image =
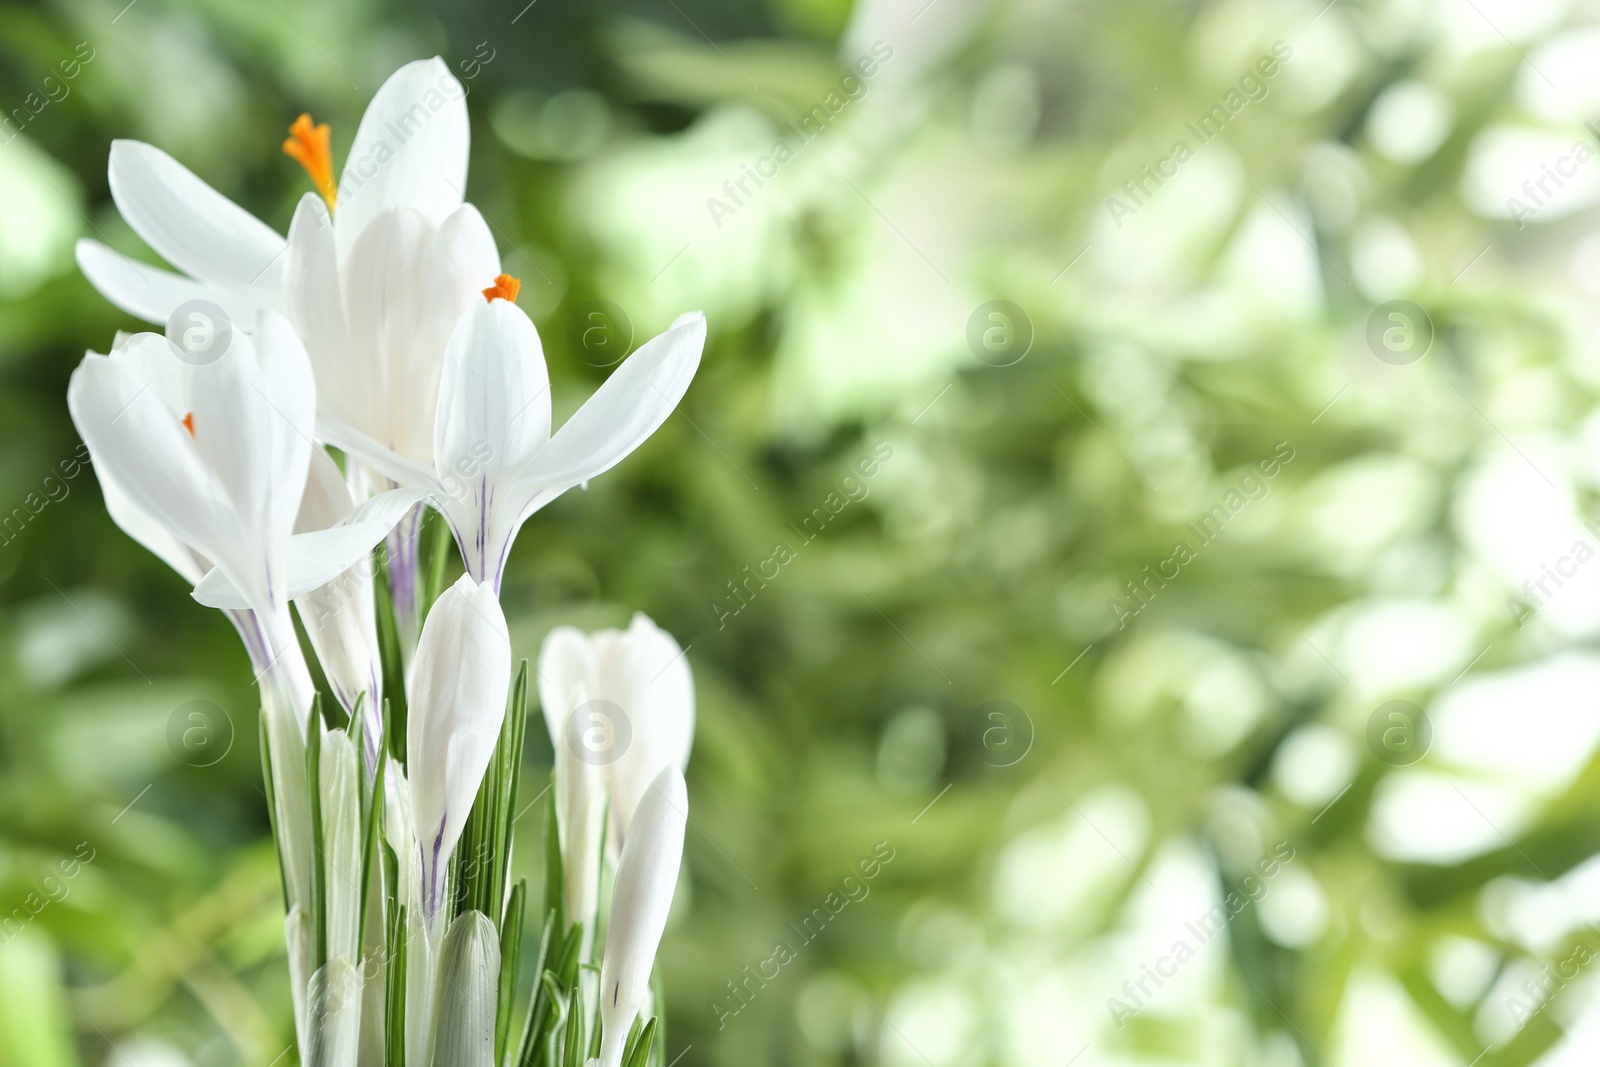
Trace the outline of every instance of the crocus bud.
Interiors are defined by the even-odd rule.
[[[628,841],[623,848],[612,899],[610,919],[601,972],[602,1067],[619,1067],[631,1025],[646,994],[655,955],[666,923],[680,867],[688,809],[685,781],[676,766],[668,763],[653,780],[638,807]]]
[[[431,928],[441,913],[446,869],[498,740],[503,723],[510,680],[511,649],[505,619],[492,589],[465,576],[438,598],[424,624],[409,682],[408,770],[414,825],[421,858],[423,909]]]
[[[686,655],[674,639],[642,613],[636,613],[627,631],[608,629],[589,635],[570,627],[558,627],[547,637],[540,659],[540,693],[553,747],[572,751],[582,762],[600,768],[609,787],[611,816],[608,849],[613,855],[626,841],[633,814],[649,784],[665,763],[685,770],[693,741],[695,705],[693,681]]]

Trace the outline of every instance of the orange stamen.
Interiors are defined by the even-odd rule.
[[[499,298],[515,304],[520,288],[520,279],[506,274],[500,274],[494,280],[494,285],[481,291],[488,303]]]
[[[181,422],[190,435],[193,440],[195,437],[195,430],[193,413],[191,412],[185,415]]]
[[[309,113],[303,113],[289,128],[290,136],[283,144],[284,153],[299,162],[311,178],[332,212],[336,201],[336,185],[333,174],[330,146],[330,127],[326,124],[314,125]]]

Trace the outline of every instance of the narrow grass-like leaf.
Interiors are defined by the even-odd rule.
[[[425,617],[429,609],[445,587],[445,575],[453,539],[448,524],[440,513],[430,509],[426,514],[426,520],[432,527],[428,572],[420,605],[419,617]]]
[[[571,1016],[570,1006],[564,993],[558,988],[558,982],[547,971],[543,978],[552,1009],[547,1035],[539,1042],[545,1053],[542,1067],[555,1067],[560,1061],[559,1057],[567,1026]]]
[[[360,944],[365,944],[366,928],[374,867],[380,861],[379,842],[379,828],[382,822],[384,807],[384,786],[388,760],[380,757],[377,766],[367,804],[366,821],[362,851]]]
[[[557,929],[564,932],[564,875],[554,795],[554,776],[552,772],[552,786],[546,802],[547,814],[545,830],[545,879],[544,902],[546,910],[555,914]]]
[[[306,754],[310,801],[311,860],[310,909],[312,940],[312,971],[320,970],[327,963],[326,870],[321,811],[320,766],[322,734],[321,695],[317,694],[308,715]]]
[[[652,993],[652,1002],[653,1013],[652,1022],[656,1024],[656,1033],[659,1037],[653,1058],[653,1067],[660,1067],[665,1048],[666,1008],[665,981],[660,967],[654,967],[652,973],[650,985]]]
[[[552,968],[546,968],[540,980],[545,982],[547,991],[551,988],[566,992],[559,995],[568,997],[567,1003],[569,1019],[573,1005],[569,996],[576,986],[582,935],[582,924],[575,924],[574,928],[564,937],[558,963]],[[524,1067],[529,1067],[534,1061],[529,1058],[540,1048],[551,1049],[547,1040],[552,1016],[546,1011],[543,1015],[533,1019],[533,1039],[524,1050]],[[550,913],[547,919],[553,931],[552,938],[561,937],[559,916]],[[552,953],[556,943],[552,940]],[[539,1015],[537,1007],[534,1015]]]
[[[523,929],[523,905],[526,894],[526,880],[520,880],[512,891],[510,903],[500,932],[501,966],[496,1012],[495,1063],[503,1063],[512,1013],[512,1003],[516,985]]]
[[[623,1067],[646,1067],[650,1060],[657,1028],[657,1019],[653,1016],[641,1029],[636,1020],[623,1061]]]
[[[355,707],[344,724],[344,728],[351,741],[355,744],[358,752],[362,751],[361,726],[361,710],[367,698],[367,691],[363,691],[358,695]]]
[[[534,981],[530,1004],[521,1038],[517,1044],[516,1055],[506,1062],[515,1067],[525,1062],[531,1050],[536,1022],[539,1018],[545,995],[544,975],[553,937],[558,936],[555,932],[556,915],[547,911],[535,964],[532,970]],[[524,880],[521,887],[527,888]]]
[[[288,884],[287,868],[277,811],[272,769],[272,758],[269,743],[266,712],[258,716],[258,733],[265,794],[270,827],[277,853],[280,881],[286,914],[292,905]]]
[[[407,708],[403,658],[400,646],[399,633],[388,583],[386,566],[373,580],[380,655],[383,671],[383,686],[390,724],[385,732],[389,754],[404,767],[407,759],[406,746]]]
[[[386,932],[386,950],[388,962],[386,1000],[386,1067],[405,1067],[405,1020],[407,957],[407,908],[399,905],[388,912],[388,928]]]
[[[526,729],[530,662],[523,658],[513,685],[507,719],[510,726],[510,742],[505,753],[506,768],[501,785],[497,841],[500,870],[494,885],[493,915],[501,914],[509,884],[513,850],[513,829],[519,797]]]
[[[580,982],[572,987],[566,1032],[563,1042],[563,1053],[560,1067],[584,1067],[588,1045],[586,1032],[587,1006],[588,999]]]

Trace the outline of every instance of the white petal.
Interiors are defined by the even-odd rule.
[[[161,399],[174,420],[180,420],[193,409],[193,386],[196,366],[176,357],[174,348],[162,334],[148,332],[124,336],[110,354],[109,359],[132,366]]]
[[[445,338],[469,300],[482,301],[482,290],[491,286],[495,277],[501,273],[501,261],[490,229],[475,206],[466,202],[444,220],[429,251],[426,269],[429,287],[438,293],[458,293],[466,299],[449,317]]]
[[[360,703],[363,717],[362,735],[363,751],[369,771],[376,768],[383,729],[381,703],[383,696],[381,663],[373,591],[373,576],[365,559],[326,584],[295,599],[295,606],[335,698],[346,712],[353,715]]]
[[[331,528],[294,534],[288,541],[287,596],[298,598],[325,585],[362,560],[426,494],[424,490],[398,489],[372,497]],[[199,583],[193,594],[197,601],[210,607],[237,608],[246,606],[245,599],[224,576],[214,571]]]
[[[308,192],[298,204],[290,226],[285,262],[285,295],[290,317],[305,343],[317,382],[320,407],[347,421],[363,419],[368,386],[360,364],[352,358],[343,302],[340,271],[332,224],[321,196]]]
[[[459,318],[445,351],[434,443],[436,466],[441,475],[452,470],[471,481],[472,472],[519,472],[549,439],[550,403],[548,374],[537,329],[524,311],[508,301],[499,299],[477,303]]]
[[[359,395],[346,405],[352,424],[404,457],[422,464],[432,463],[433,423],[444,338],[431,329],[436,295],[429,292],[423,266],[436,229],[423,215],[408,207],[397,207],[378,214],[347,254],[341,253],[341,283],[350,348],[335,355],[350,364]]]
[[[461,316],[447,348],[440,390],[434,449],[437,474],[443,494],[437,503],[455,533],[468,573],[497,585],[525,503],[516,486],[548,438],[550,402],[547,372],[537,331],[525,313],[504,299],[477,304]]]
[[[195,300],[208,300],[223,308],[238,329],[247,329],[257,311],[275,303],[267,293],[254,293],[237,286],[203,283],[148,264],[137,262],[93,240],[83,239],[76,244],[77,264],[93,286],[114,305],[125,312],[150,323],[164,324],[178,305]]]
[[[257,322],[257,338],[235,335],[228,351],[213,363],[193,369],[193,446],[229,499],[233,518],[232,536],[252,565],[239,589],[255,607],[287,603],[286,571],[287,547],[306,480],[315,401],[309,366],[299,340],[282,317],[266,312]],[[238,585],[240,577],[229,572],[228,577]]]
[[[596,926],[601,876],[602,844],[606,806],[606,788],[602,768],[580,757],[572,745],[562,744],[555,753],[556,777],[561,790],[558,798],[558,826],[563,858],[564,885],[563,890],[565,916],[568,926],[580,922],[584,924],[582,959],[588,959]]]
[[[385,772],[384,837],[403,865],[399,873],[400,902],[415,911],[416,905],[414,870],[408,875],[408,869],[417,867],[417,844],[411,808],[411,791],[404,769],[398,760],[389,757]]]
[[[504,616],[492,589],[465,576],[440,596],[427,616],[412,666],[407,747],[413,814],[424,870],[424,909],[432,924],[442,912],[443,876],[496,745],[502,724],[510,678],[511,652]]]
[[[303,533],[290,539],[289,595],[295,596],[320,586],[359,561],[378,544],[425,495],[425,490],[397,489],[370,497],[336,525],[326,530]]]
[[[646,683],[654,719],[664,727],[661,734],[664,755],[682,770],[686,770],[692,748],[695,724],[695,698],[693,678],[688,658],[675,638],[642,613],[635,613],[626,634],[635,651],[636,662],[648,676]]]
[[[288,320],[275,312],[264,312],[257,316],[254,336],[260,376],[259,391],[275,417],[271,422],[271,498],[269,509],[271,528],[275,537],[292,532],[303,495],[315,426],[316,396],[313,372],[303,345]]]
[[[108,512],[114,523],[127,534],[166,563],[191,585],[199,583],[211,567],[211,563],[170,533],[158,522],[143,512],[124,491],[120,489],[107,470],[101,469],[97,474]]]
[[[317,420],[317,432],[319,437],[357,459],[374,473],[402,485],[435,488],[438,482],[431,465],[423,465],[406,459],[358,428],[322,413]]]
[[[536,494],[530,503],[535,509],[562,492],[611,468],[644,442],[670,415],[686,392],[700,361],[706,329],[703,315],[682,317],[672,328],[648,342],[627,359],[552,438],[523,479],[528,490]]]
[[[295,533],[299,534],[328,529],[342,521],[354,510],[355,504],[344,476],[330,456],[321,449],[313,449],[308,474],[295,524]]]
[[[600,1061],[607,1067],[618,1067],[628,1032],[646,992],[655,956],[665,926],[680,867],[688,804],[684,780],[675,766],[668,765],[655,778],[637,812],[637,829],[624,846],[613,892],[609,926],[602,965],[601,1004],[604,1037]]]
[[[567,718],[575,705],[574,694],[592,689],[593,659],[589,637],[575,627],[561,626],[552,630],[543,641],[536,670],[540,701],[553,748],[560,748]]]
[[[388,207],[402,206],[417,209],[436,226],[463,202],[468,161],[469,131],[464,89],[439,57],[408,63],[393,74],[378,91],[361,120],[339,184],[334,219],[342,258],[367,225]]]
[[[185,545],[212,560],[238,584],[244,574],[254,569],[248,552],[240,552],[230,500],[205,464],[181,423],[175,419],[147,381],[130,365],[106,357],[90,356],[73,372],[68,392],[68,405],[75,425],[88,447],[97,470],[105,472],[133,506]]]
[[[557,627],[543,640],[537,670],[540,700],[555,756],[556,795],[559,836],[564,863],[564,904],[567,924],[585,923],[583,958],[588,958],[588,946],[592,943],[597,912],[606,790],[603,769],[594,761],[582,758],[568,730],[585,728],[582,723],[569,726],[573,712],[591,696],[593,668],[591,642],[585,634],[572,627]]]
[[[113,142],[108,171],[110,192],[126,222],[158,253],[180,270],[202,281],[222,281],[270,292],[281,291],[283,238],[259,220],[228,200],[162,150],[138,141],[120,140]]]
[[[613,701],[627,715],[632,739],[627,749],[606,768],[611,787],[613,842],[624,847],[631,833],[631,824],[640,799],[663,765],[670,764],[685,770],[692,744],[695,712],[693,683],[688,660],[674,639],[642,614],[636,614],[627,632],[605,631],[595,636],[593,696]]]

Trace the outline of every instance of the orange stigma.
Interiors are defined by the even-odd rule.
[[[299,162],[311,178],[332,212],[335,206],[336,190],[329,144],[330,128],[327,124],[313,125],[310,113],[303,113],[289,128],[290,136],[283,144],[284,153]]]
[[[520,279],[506,274],[500,274],[494,280],[494,285],[481,291],[488,302],[492,302],[496,298],[502,299],[515,304],[520,288]]]
[[[181,422],[184,427],[189,433],[193,440],[195,437],[195,430],[193,413],[191,412],[185,415]]]

